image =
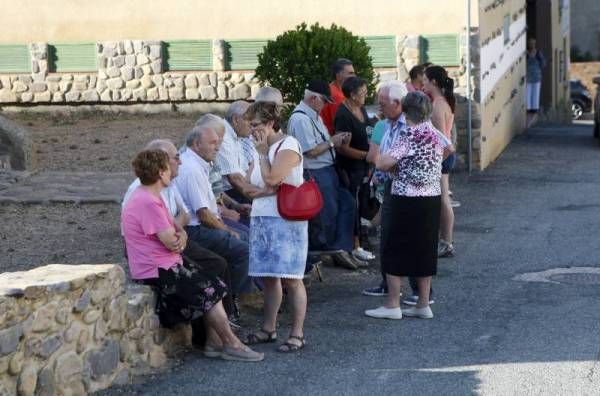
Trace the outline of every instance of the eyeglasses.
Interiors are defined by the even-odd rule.
[[[249,124],[251,128],[257,128],[259,126],[264,124],[263,122],[259,121],[253,121],[255,122],[250,122]]]
[[[355,94],[358,96],[366,96],[368,94],[368,90],[363,90],[358,92]]]

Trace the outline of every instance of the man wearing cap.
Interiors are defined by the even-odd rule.
[[[333,80],[329,85],[331,92],[332,102],[326,104],[320,112],[320,114],[326,127],[331,135],[335,134],[334,122],[335,116],[338,109],[341,104],[345,99],[345,97],[342,91],[342,86],[345,80],[350,77],[356,75],[354,70],[352,61],[344,58],[339,58],[332,66],[332,74]]]
[[[348,133],[340,133],[330,136],[319,114],[325,104],[332,102],[330,88],[326,81],[319,80],[311,80],[305,90],[304,99],[296,106],[288,122],[287,133],[299,140],[303,153],[305,174],[312,176],[318,184],[324,200],[324,205],[318,216],[309,222],[309,250],[328,251],[338,251],[333,256],[336,264],[351,269],[355,269],[366,264],[353,257],[350,253],[353,247],[353,226],[356,214],[356,207],[354,199],[350,193],[340,182],[335,166],[335,149],[343,144],[350,137]]]

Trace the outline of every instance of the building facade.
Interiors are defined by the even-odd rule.
[[[409,68],[425,61],[445,66],[456,83],[458,143],[463,159],[472,158],[473,169],[483,169],[500,154],[511,138],[525,128],[524,84],[526,28],[530,18],[528,13],[543,7],[528,0],[453,0],[447,1],[423,0],[419,2],[376,0],[368,2],[353,0],[323,2],[314,0],[291,1],[259,0],[248,2],[225,0],[219,2],[176,0],[151,4],[142,0],[90,2],[60,0],[52,2],[0,0],[3,33],[0,37],[0,105],[47,104],[163,102],[194,101],[228,101],[252,98],[259,85],[254,75],[257,55],[267,41],[303,22],[327,26],[334,23],[364,37],[371,48],[377,82],[393,79],[407,80]],[[471,93],[467,92],[467,48],[471,51]],[[548,105],[556,104],[561,93],[552,87]],[[467,98],[471,99],[472,108],[470,129],[467,124]],[[563,5],[563,0],[537,0],[555,5]],[[560,24],[556,15],[550,13],[551,26]],[[550,87],[557,74],[549,71]],[[467,152],[469,135],[471,139],[471,153]],[[556,41],[552,36],[548,41],[552,47]],[[472,25],[467,29],[467,13]]]

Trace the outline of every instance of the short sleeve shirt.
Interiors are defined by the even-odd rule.
[[[392,186],[391,191],[393,195],[414,197],[425,196],[436,196],[441,194],[440,184],[443,153],[444,148],[449,144],[441,132],[437,131],[430,120],[416,125],[408,127],[405,133],[399,135],[392,145],[388,153],[397,160],[397,169],[392,175]]]
[[[249,164],[245,155],[241,140],[237,135],[229,123],[225,122],[225,132],[222,144],[219,149],[216,162],[220,169],[220,172],[223,177],[223,187],[225,191],[233,188],[227,179],[227,175],[238,174],[245,175],[246,171],[248,170]]]
[[[270,196],[262,197],[253,199],[252,206],[251,216],[281,217],[277,208],[277,199],[275,194]],[[276,142],[269,147],[268,157],[271,164],[274,162],[276,151],[280,152],[284,150],[290,150],[297,153],[302,157],[298,141],[294,137],[288,136],[281,141]],[[291,172],[284,178],[283,182],[298,187],[304,182],[303,173],[303,166],[301,158],[300,164],[293,168]],[[266,187],[262,175],[260,166],[254,166],[251,178],[252,184],[260,188]]]
[[[336,130],[334,121],[337,111],[341,104],[345,99],[345,97],[341,89],[339,88],[332,82],[330,85],[330,90],[332,99],[334,103],[326,103],[321,112],[321,116],[324,123],[330,134],[330,136],[334,134]]]
[[[384,120],[379,120],[376,124],[373,129],[373,134],[371,135],[370,142],[374,144],[380,145],[384,134],[385,132],[386,124]]]
[[[142,187],[138,187],[132,193],[124,207],[121,220],[127,250],[129,270],[133,279],[139,279],[158,278],[158,268],[168,269],[181,264],[182,260],[180,255],[169,250],[159,239],[157,234],[170,228],[174,228],[174,223],[172,217],[169,213],[163,200],[153,195]]]
[[[372,133],[373,128],[369,123],[368,114],[363,106],[362,110],[364,121],[362,122],[356,118],[346,106],[341,105],[338,110],[335,117],[335,131],[350,132],[352,135],[350,145],[350,147],[364,151],[369,151],[369,137]],[[365,160],[351,159],[339,155],[339,162],[342,167],[349,170],[366,168],[367,164]]]
[[[309,106],[301,101],[290,117],[288,124],[287,133],[297,139],[304,153],[313,149],[318,145],[330,141],[330,136],[327,129],[323,123],[321,117]],[[320,169],[334,164],[335,156],[333,149],[329,149],[314,158],[304,158],[304,169]]]
[[[220,218],[216,199],[212,189],[209,176],[210,172],[210,164],[203,159],[190,149],[186,149],[181,155],[182,164],[179,169],[179,174],[174,181],[186,205],[190,210],[190,215],[191,219],[189,225],[192,226],[201,225],[197,215],[197,211],[203,208],[207,208],[216,216]]]

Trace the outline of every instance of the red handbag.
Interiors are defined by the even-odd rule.
[[[312,219],[320,212],[323,206],[323,199],[318,186],[313,177],[296,187],[290,184],[282,183],[279,187],[277,193],[277,204],[279,213],[281,217],[287,220],[298,221],[303,221]],[[276,156],[284,140],[282,140],[275,152]]]

